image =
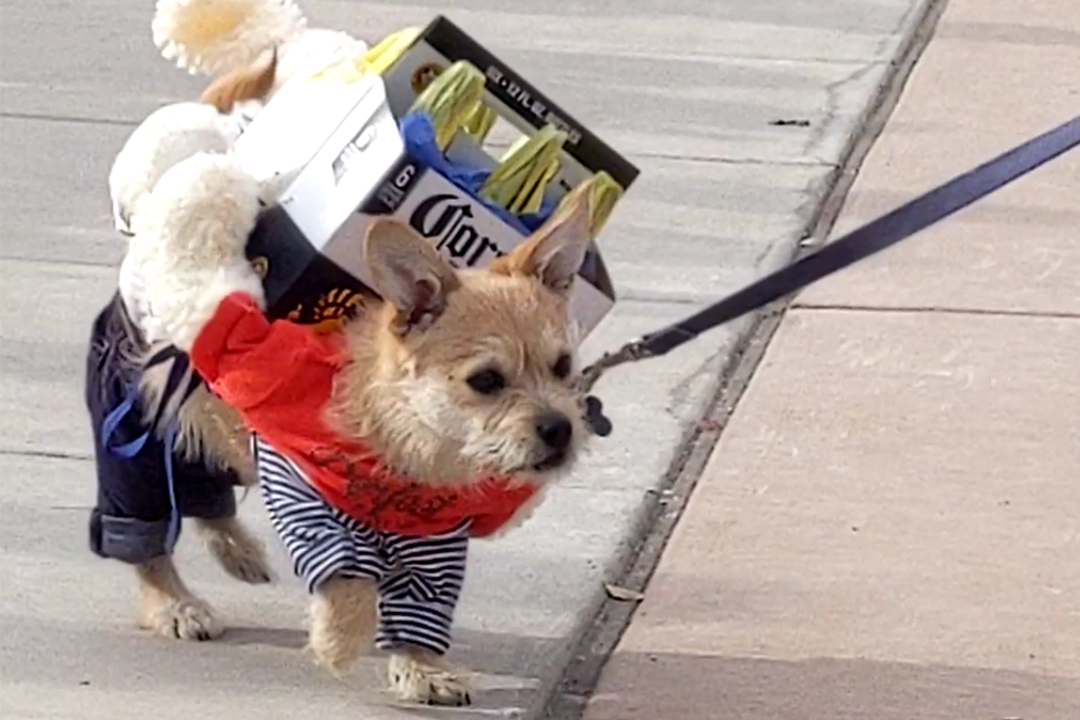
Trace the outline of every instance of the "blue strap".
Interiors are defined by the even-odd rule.
[[[110,441],[122,421],[132,410],[138,395],[138,388],[136,384],[131,384],[122,402],[108,414],[102,423],[102,448],[114,456],[123,459],[130,459],[136,456],[142,450],[149,438],[151,430],[148,430],[138,437],[122,445],[116,446],[111,445]]]
[[[604,371],[628,362],[664,355],[705,332],[800,290],[808,285],[896,244],[968,206],[1076,147],[1080,147],[1080,117],[1076,117],[939,186],[878,218],[825,245],[820,249],[718,301],[678,322],[627,343],[615,352],[606,353],[582,372],[581,388],[588,391]]]
[[[166,431],[163,451],[170,502],[170,518],[166,538],[166,551],[171,555],[178,539],[181,521],[179,505],[177,500],[173,468],[173,453],[178,425],[178,421],[174,420],[169,425]]]
[[[102,424],[102,444],[105,450],[117,458],[132,459],[142,450],[153,431],[153,425],[137,438],[122,445],[114,446],[109,442],[123,420],[133,409],[138,396],[138,384],[131,384],[122,402],[107,415]],[[166,552],[172,554],[178,540],[181,523],[181,515],[176,493],[173,459],[173,454],[178,428],[178,422],[175,418],[167,427],[164,440],[163,452],[170,506],[170,515],[165,544]],[[185,399],[193,390],[196,383],[190,383],[185,395]]]
[[[757,281],[724,299],[673,325],[645,336],[640,342],[643,353],[646,357],[661,356],[706,331],[792,293],[835,272],[885,249],[923,230],[1080,145],[1080,116],[1037,137],[916,198],[871,222],[824,246],[819,250]]]

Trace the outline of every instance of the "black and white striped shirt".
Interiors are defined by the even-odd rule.
[[[378,583],[380,624],[375,644],[385,650],[408,643],[442,654],[448,649],[453,615],[464,581],[469,527],[468,520],[449,532],[431,536],[417,537],[375,531],[328,504],[308,482],[299,468],[256,434],[253,443],[261,490],[272,522],[292,561],[294,571],[313,594],[332,576],[371,578]]]

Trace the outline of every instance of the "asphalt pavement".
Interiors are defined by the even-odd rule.
[[[646,498],[662,481],[715,392],[749,322],[735,323],[668,357],[612,374],[598,387],[616,427],[531,522],[502,541],[476,544],[459,619],[456,659],[479,672],[477,706],[460,712],[393,708],[379,692],[378,664],[365,660],[345,683],[329,679],[302,655],[305,597],[288,570],[256,494],[246,499],[241,511],[270,543],[281,580],[271,588],[246,588],[224,577],[192,539],[181,543],[180,564],[189,583],[216,608],[230,630],[219,643],[181,644],[143,635],[132,627],[135,587],[130,570],[90,555],[85,521],[94,496],[90,432],[82,405],[82,364],[90,320],[113,291],[124,241],[112,230],[105,180],[111,160],[134,125],[159,105],[196,96],[201,84],[161,59],[150,41],[151,4],[110,1],[28,3],[4,0],[0,8],[0,252],[2,268],[0,457],[4,490],[0,510],[0,716],[14,719],[245,718],[397,718],[444,714],[474,718],[528,716],[544,706],[582,629],[592,625],[604,589],[644,530]],[[385,4],[319,1],[302,3],[313,24],[343,29],[369,40],[444,12],[639,164],[643,173],[600,240],[621,300],[587,345],[589,355],[668,323],[790,259],[900,48],[916,26],[927,0],[759,0],[540,2],[513,12],[494,0],[469,0],[434,6],[402,1]]]

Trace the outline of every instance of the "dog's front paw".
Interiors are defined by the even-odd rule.
[[[402,701],[422,704],[459,707],[471,704],[470,688],[460,675],[449,670],[434,658],[428,659],[406,652],[394,652],[389,659],[389,680],[391,692]]]
[[[145,626],[163,636],[175,639],[194,641],[207,641],[220,637],[224,630],[204,601],[192,597],[176,600],[160,608],[144,621]]]

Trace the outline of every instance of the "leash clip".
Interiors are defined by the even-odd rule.
[[[615,352],[606,353],[591,365],[584,369],[578,382],[578,389],[583,397],[583,409],[586,422],[593,434],[605,438],[612,433],[613,427],[610,419],[604,415],[602,402],[590,392],[603,373],[614,367],[647,357],[652,354],[645,338],[627,343]]]
[[[607,370],[621,365],[648,357],[652,355],[645,338],[626,343],[618,351],[605,353],[591,365],[585,368],[582,372],[578,385],[580,391],[585,394],[589,393],[594,385]]]
[[[610,419],[603,414],[603,404],[598,398],[592,395],[587,395],[584,400],[584,413],[585,421],[592,433],[600,437],[606,437],[611,434],[613,427]]]

